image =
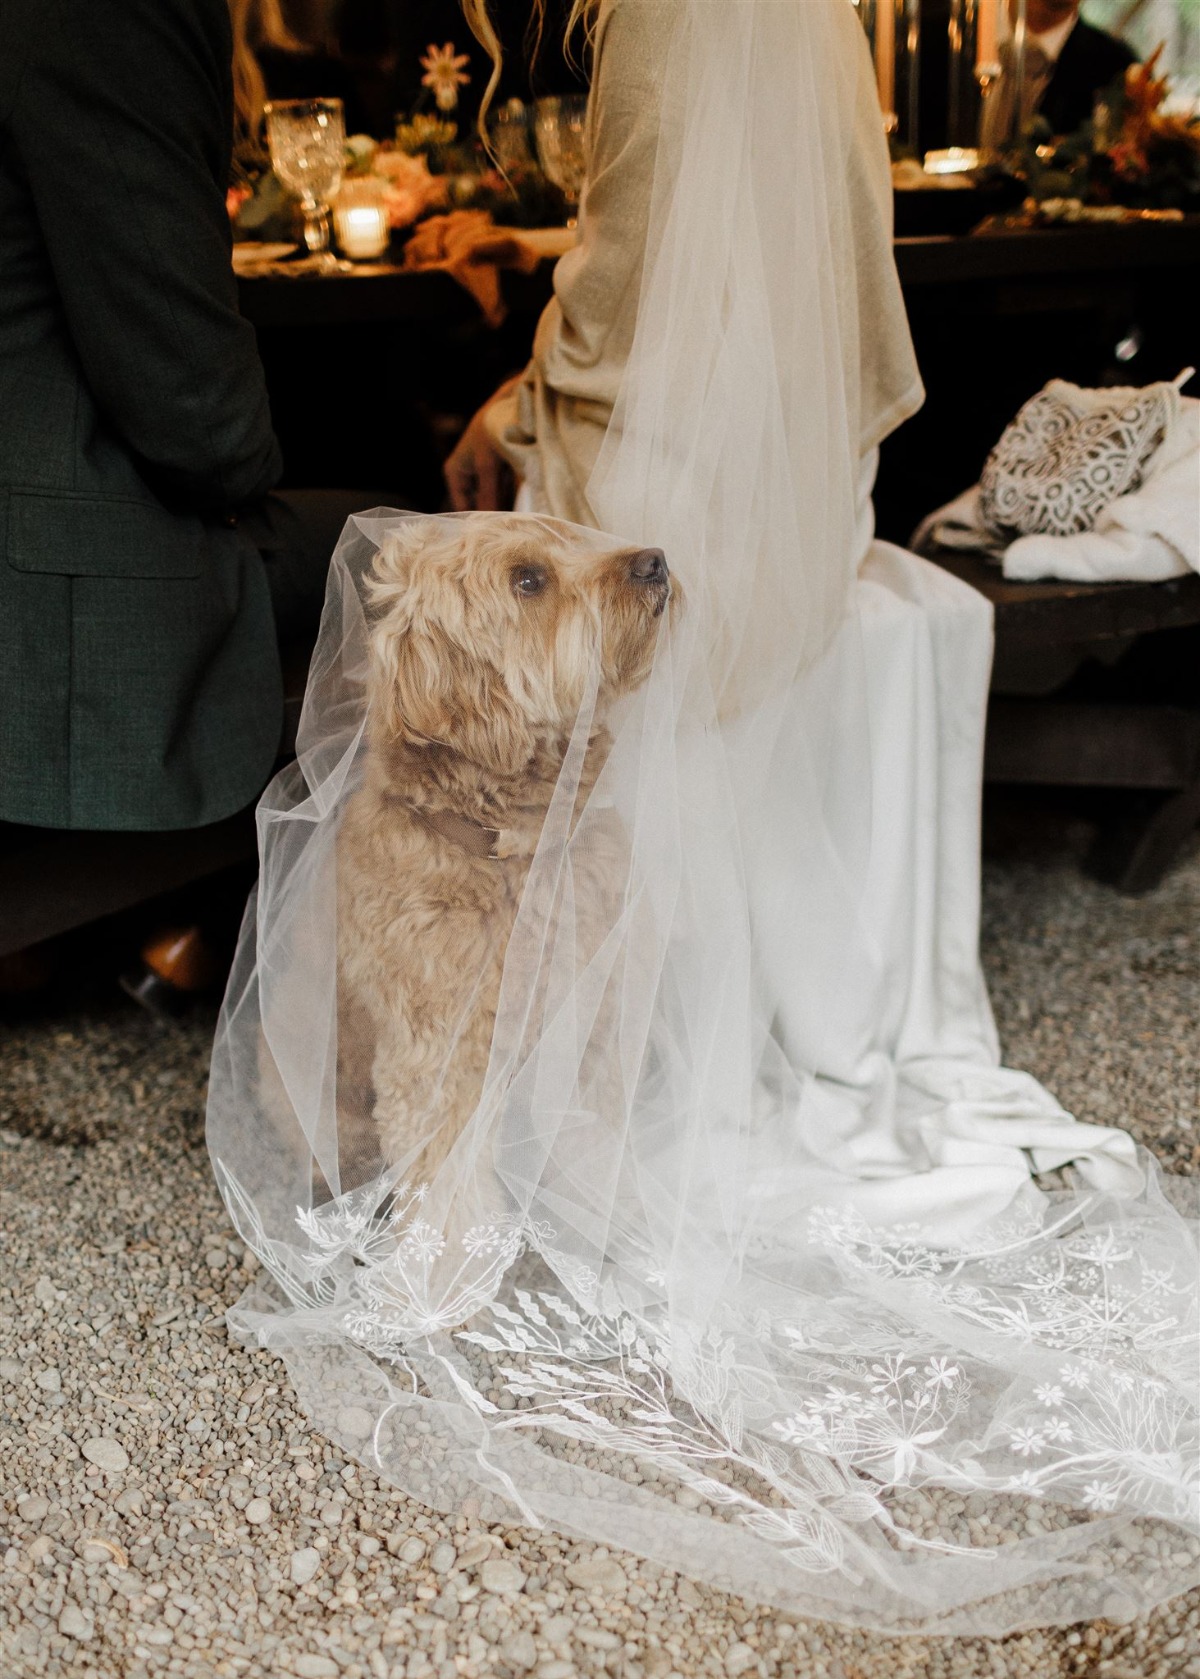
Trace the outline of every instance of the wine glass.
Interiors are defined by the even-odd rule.
[[[492,140],[496,161],[505,173],[517,171],[531,164],[528,115],[525,105],[519,98],[511,98],[491,118]]]
[[[304,244],[320,267],[336,267],[336,260],[330,253],[330,203],[340,187],[345,158],[345,133],[342,100],[334,98],[267,102],[265,109],[271,164],[281,183],[299,197],[304,217]]]
[[[586,97],[579,95],[544,97],[535,102],[534,133],[539,160],[544,174],[561,190],[569,206],[568,227],[576,226],[576,215],[586,174],[585,138]]]

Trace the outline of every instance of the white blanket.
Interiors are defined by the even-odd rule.
[[[1184,398],[1178,423],[1148,464],[1140,489],[1108,503],[1091,531],[1065,537],[1020,536],[1001,552],[980,517],[978,485],[971,488],[925,519],[914,535],[912,546],[919,551],[935,543],[950,547],[977,548],[1002,554],[1003,576],[1012,581],[1029,581],[1052,578],[1081,582],[1128,580],[1159,581],[1200,570],[1200,400]]]

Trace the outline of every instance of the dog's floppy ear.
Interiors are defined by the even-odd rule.
[[[477,650],[465,647],[454,632],[465,628],[453,592],[458,586],[441,576],[418,530],[405,530],[403,542],[391,542],[378,556],[367,590],[379,614],[371,634],[370,703],[372,717],[385,735],[417,744],[438,743],[495,773],[518,774],[536,749],[533,733],[494,666]],[[413,521],[411,525],[428,527],[428,521]]]

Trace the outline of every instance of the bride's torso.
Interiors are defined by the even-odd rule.
[[[684,0],[606,0],[597,22],[587,134],[588,180],[580,211],[578,244],[556,264],[553,299],[540,320],[527,381],[497,418],[497,430],[521,475],[530,480],[536,504],[560,517],[595,525],[587,488],[634,347],[655,195],[656,163],[684,119],[669,91],[668,60],[686,13],[691,29],[703,28],[705,7],[689,7]],[[814,259],[852,265],[855,319],[843,341],[844,374],[859,416],[860,452],[866,458],[884,436],[918,407],[922,393],[892,254],[892,197],[887,152],[868,62],[865,93],[860,61],[868,58],[854,10],[842,0],[742,0],[747,4],[826,7],[835,20],[845,95],[836,108],[840,132],[828,137],[840,163],[849,211],[840,243]],[[794,215],[791,181],[777,180],[777,216]]]

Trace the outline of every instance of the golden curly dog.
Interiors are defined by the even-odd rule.
[[[373,620],[368,673],[367,752],[363,784],[347,803],[338,841],[339,1146],[343,1188],[386,1164],[418,1179],[431,1179],[474,1113],[483,1087],[509,935],[581,704],[592,681],[599,680],[596,720],[587,746],[575,808],[580,810],[607,756],[604,704],[642,684],[649,672],[664,610],[676,595],[660,550],[599,546],[568,524],[534,516],[474,514],[451,520],[414,520],[380,549],[367,587]],[[575,868],[575,903],[621,890],[620,844],[607,856],[595,845]]]

